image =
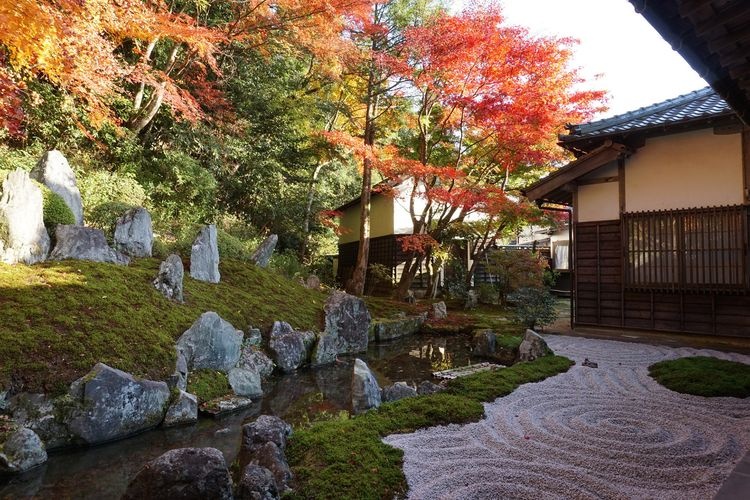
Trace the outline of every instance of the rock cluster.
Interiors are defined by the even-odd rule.
[[[282,493],[288,490],[293,476],[285,455],[287,440],[292,434],[291,426],[276,416],[261,415],[256,421],[243,426],[243,435],[240,453],[240,466],[244,467],[243,474],[243,482],[247,478],[246,484],[240,486],[241,490],[261,492],[274,490],[278,493]],[[273,482],[268,481],[269,472]]]
[[[57,225],[55,231],[56,245],[49,257],[50,260],[66,260],[70,259],[109,263],[121,265],[128,265],[130,260],[127,256],[109,247],[104,233],[98,229],[72,225]]]

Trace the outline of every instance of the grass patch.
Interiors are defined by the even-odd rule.
[[[81,261],[48,262],[32,266],[0,264],[0,388],[12,381],[17,390],[58,394],[65,391],[70,383],[90,370],[98,361],[144,378],[160,380],[172,373],[175,359],[174,342],[204,312],[212,310],[244,332],[249,325],[266,329],[276,320],[283,320],[300,329],[321,330],[325,293],[307,289],[273,272],[237,261],[221,261],[222,282],[217,285],[191,279],[186,271],[184,286],[186,304],[177,304],[166,299],[151,285],[161,262],[157,259],[139,259],[127,267]]]
[[[509,393],[523,383],[539,381],[567,370],[573,363],[566,358],[550,356],[527,363],[521,363],[505,369],[477,374],[451,382],[447,391],[439,394],[399,400],[350,419],[343,418],[313,424],[308,428],[296,430],[290,441],[287,455],[297,480],[294,498],[373,499],[400,497],[407,491],[402,469],[402,451],[383,444],[381,439],[390,434],[412,432],[420,428],[451,423],[465,423],[480,420],[483,415],[483,407],[481,403]]]
[[[198,370],[190,373],[188,379],[187,392],[196,395],[200,403],[207,402],[226,395],[232,392],[226,374],[218,371],[210,370]]]
[[[388,298],[381,297],[365,296],[364,299],[372,318],[393,318],[398,317],[403,311],[408,315],[415,315],[427,310],[429,304],[421,304],[417,305]]]
[[[658,362],[649,367],[649,374],[659,383],[671,390],[681,393],[710,397],[732,397],[743,398],[750,397],[750,365],[710,357],[696,356]]]

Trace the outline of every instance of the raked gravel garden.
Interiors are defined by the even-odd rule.
[[[750,448],[750,400],[730,397],[704,397],[672,392],[650,377],[647,367],[659,361],[689,356],[708,356],[750,364],[750,356],[713,351],[548,335],[544,338],[557,355],[568,357],[577,363],[566,372],[537,383],[525,384],[512,393],[485,405],[485,416],[480,422],[432,427],[411,433],[387,436],[383,441],[404,451],[404,471],[409,487],[409,499],[469,498],[711,498]],[[581,365],[585,359],[596,363],[596,368]]]

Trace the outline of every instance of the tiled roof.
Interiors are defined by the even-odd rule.
[[[569,126],[569,135],[561,136],[562,142],[567,142],[590,137],[604,136],[637,130],[669,125],[722,115],[730,115],[735,114],[727,103],[710,87],[702,89],[684,95],[609,118],[583,124]]]

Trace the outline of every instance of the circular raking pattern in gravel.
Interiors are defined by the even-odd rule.
[[[647,375],[647,366],[660,360],[686,356],[711,355],[750,364],[750,357],[728,353],[547,335],[546,340],[555,352],[575,360],[577,364],[566,373],[536,384],[526,384],[508,396],[486,405],[486,419],[474,424],[434,427],[411,434],[388,436],[385,442],[404,450],[404,472],[409,482],[409,498],[680,498],[711,498],[737,462],[750,447],[750,399],[706,398],[675,393],[659,385]],[[597,362],[600,368],[580,367],[584,357]]]

